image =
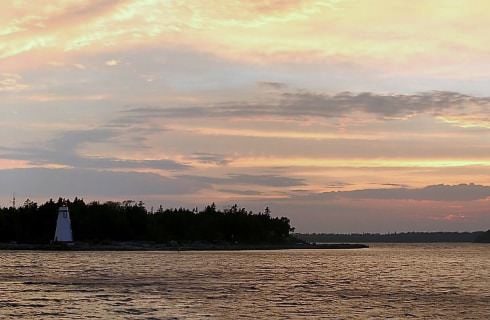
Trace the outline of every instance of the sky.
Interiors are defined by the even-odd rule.
[[[257,211],[269,206],[273,215],[289,217],[298,232],[474,231],[490,228],[490,44],[489,2],[472,0],[368,0],[290,0],[246,1],[94,0],[90,1],[56,0],[45,1],[1,0],[0,10],[0,205],[9,207],[14,192],[20,205],[26,198],[42,202],[51,198],[79,196],[87,200],[143,200],[148,207],[203,206],[215,201],[220,209],[235,203]]]

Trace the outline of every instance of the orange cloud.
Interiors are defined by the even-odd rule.
[[[359,140],[378,140],[384,138],[382,134],[368,134],[330,133],[314,132],[288,131],[284,130],[280,131],[251,129],[240,129],[211,127],[187,127],[176,125],[170,125],[166,128],[174,130],[190,132],[201,135],[224,136],[250,137],[257,138],[276,138],[299,139],[328,140],[339,140],[337,139],[348,140],[352,139]]]
[[[484,112],[479,113],[475,112],[475,113],[468,115],[458,115],[452,116],[448,115],[437,117],[441,120],[445,122],[459,127],[466,128],[485,128],[490,129],[490,117],[486,116]]]
[[[26,168],[30,167],[28,161],[19,160],[1,159],[0,160],[0,170],[13,169],[22,168]]]
[[[96,52],[130,47],[135,45],[186,46],[229,58],[256,62],[333,61],[363,64],[398,72],[403,65],[405,72],[427,72],[457,76],[468,76],[468,67],[473,74],[488,75],[488,68],[481,68],[489,52],[487,44],[490,40],[486,14],[490,6],[487,1],[473,1],[469,4],[458,1],[446,1],[414,2],[385,0],[367,1],[336,0],[282,1],[222,1],[188,2],[156,0],[109,1],[103,0],[85,2],[67,1],[53,1],[48,5],[37,2],[15,2],[5,5],[0,16],[2,35],[0,46],[0,59],[16,56],[41,50],[61,52],[80,51]]]
[[[229,165],[233,167],[327,167],[358,168],[433,168],[479,166],[490,166],[490,159],[404,159],[388,158],[372,159],[374,158],[362,159],[310,158],[297,158],[293,157],[289,158],[265,157],[253,157],[251,158],[239,158],[231,161]]]

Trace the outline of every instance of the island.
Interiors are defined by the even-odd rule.
[[[352,233],[348,234],[332,233],[313,233],[307,234],[295,233],[293,236],[306,242],[319,243],[334,243],[343,242],[350,243],[354,242],[369,243],[457,243],[488,242],[489,240],[490,232],[476,231],[472,232],[398,232],[381,234],[379,233]]]
[[[315,244],[297,238],[292,235],[294,229],[287,217],[273,217],[268,207],[262,212],[255,213],[235,205],[219,211],[214,203],[205,206],[203,210],[182,208],[165,209],[161,206],[155,210],[148,210],[142,202],[128,201],[118,202],[110,201],[102,203],[96,201],[88,203],[78,197],[73,200],[59,198],[57,202],[50,200],[40,205],[27,199],[21,207],[0,208],[0,249],[7,250],[177,250],[267,250],[290,249],[343,249],[368,248],[362,244],[343,243],[329,244]],[[61,207],[66,208],[70,215],[73,240],[68,243],[54,241],[56,230],[58,211]]]
[[[490,230],[485,231],[487,232],[483,232],[478,235],[474,241],[474,242],[479,243],[490,243]]]

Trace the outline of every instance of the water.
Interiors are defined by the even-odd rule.
[[[430,245],[374,245],[371,249],[349,250],[305,250],[225,252],[26,252],[0,251],[0,319],[6,319],[233,319],[365,319],[374,318],[417,319],[488,319],[490,315],[490,245],[456,244],[434,244]]]

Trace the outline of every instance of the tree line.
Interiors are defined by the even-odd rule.
[[[301,234],[294,234],[294,236],[305,241],[318,243],[341,242],[355,242],[368,243],[372,242],[397,243],[418,243],[441,242],[474,242],[485,233],[478,231],[476,232],[412,232],[390,233],[383,234],[377,233],[363,233],[343,234],[323,233]]]
[[[480,243],[490,243],[490,230],[485,231],[487,232],[482,232],[475,240],[475,242]]]
[[[290,224],[290,220],[285,217],[272,217],[268,208],[262,212],[254,213],[236,205],[228,209],[218,210],[215,204],[208,205],[203,210],[180,208],[165,209],[161,206],[155,211],[146,209],[142,202],[129,201],[117,202],[93,202],[87,203],[82,199],[75,198],[73,201],[61,198],[56,201],[50,200],[40,205],[28,200],[19,208],[9,207],[0,208],[0,242],[37,243],[46,243],[52,241],[55,231],[58,207],[65,205],[69,208],[72,224],[72,228],[75,241],[93,242],[112,241],[121,241],[188,242],[195,241],[241,243],[277,243],[286,240],[294,229]]]

